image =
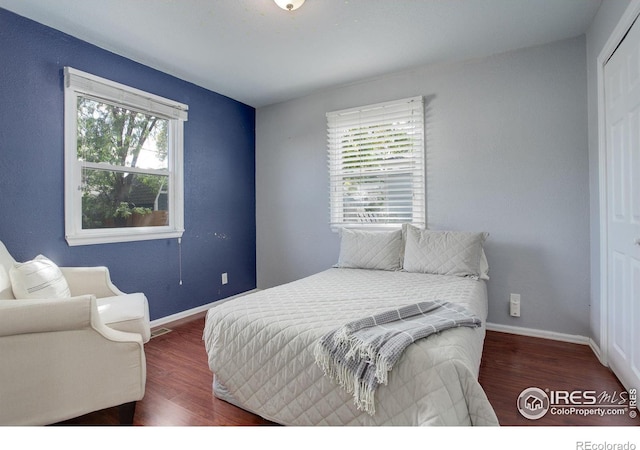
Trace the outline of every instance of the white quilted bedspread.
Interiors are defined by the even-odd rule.
[[[486,286],[484,282],[460,277],[371,270],[333,268],[301,280],[238,298],[211,308],[207,313],[204,338],[210,368],[216,379],[228,392],[220,396],[271,421],[286,425],[498,425],[497,418],[477,380],[483,346],[487,308]],[[455,328],[419,341],[407,349],[390,374],[388,385],[379,386],[376,395],[376,414],[372,416],[355,408],[352,396],[330,380],[315,363],[313,350],[315,342],[326,333],[347,322],[397,306],[435,299],[463,304],[484,321],[481,328]]]

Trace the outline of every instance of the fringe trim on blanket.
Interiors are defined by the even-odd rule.
[[[364,411],[373,416],[375,412],[375,389],[359,378],[349,369],[335,360],[330,353],[327,352],[318,344],[314,350],[315,361],[322,369],[325,375],[336,382],[348,393],[353,394],[354,403],[358,410]],[[357,357],[362,361],[369,365],[373,364],[375,368],[375,378],[378,383],[386,385],[388,381],[388,375],[394,366],[385,356],[376,354],[377,350],[372,346],[366,345],[359,339],[353,336],[342,336],[341,340],[334,334],[334,342],[344,349],[348,348],[345,358],[352,360]]]
[[[375,390],[369,388],[366,383],[359,379],[350,371],[342,365],[335,363],[330,354],[323,352],[318,345],[314,352],[317,364],[321,367],[325,375],[336,382],[338,385],[348,393],[353,395],[354,404],[358,410],[364,411],[373,416],[375,413]]]
[[[394,365],[383,355],[377,354],[377,349],[375,346],[366,344],[366,343],[354,336],[348,338],[347,342],[340,342],[339,345],[344,345],[348,348],[345,357],[350,360],[356,359],[356,358],[369,364],[374,364],[375,370],[375,379],[381,384],[387,385],[388,373]]]

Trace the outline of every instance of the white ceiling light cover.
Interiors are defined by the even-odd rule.
[[[274,0],[275,2],[280,8],[291,11],[298,9],[303,4],[305,0]]]

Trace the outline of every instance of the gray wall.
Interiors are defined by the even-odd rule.
[[[338,260],[339,240],[329,227],[325,112],[422,94],[426,100],[428,220],[431,229],[488,231],[491,235],[486,244],[491,279],[488,283],[490,322],[586,336],[589,331],[589,164],[587,146],[587,106],[586,45],[583,37],[461,63],[425,67],[336,88],[257,110],[256,186],[257,190],[257,260],[258,288],[265,288],[291,281],[328,268]],[[522,294],[522,318],[511,318],[508,313],[508,299],[511,292]]]
[[[598,91],[597,82],[597,59],[605,44],[630,2],[629,0],[605,0],[601,5],[586,35],[587,51],[588,113],[589,178],[590,203],[591,281],[590,298],[591,308],[590,325],[591,335],[595,342],[600,342],[600,322],[601,318],[600,309],[600,258],[599,167],[597,96]]]

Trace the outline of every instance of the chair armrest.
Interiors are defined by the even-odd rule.
[[[0,301],[0,337],[28,334],[90,329],[91,328],[108,340],[119,342],[135,342],[142,346],[142,339],[139,334],[119,331],[110,328],[103,323],[98,312],[96,297],[89,295],[61,299],[41,299],[7,300]]]
[[[41,299],[5,300],[0,302],[0,336],[45,332],[52,332],[81,329],[85,329],[91,326],[91,296],[87,295],[78,297],[61,299]]]
[[[98,298],[108,297],[125,294],[117,288],[112,282],[108,268],[103,266],[96,266],[94,267],[60,267],[61,270],[69,286],[72,296],[89,295],[94,295]]]

